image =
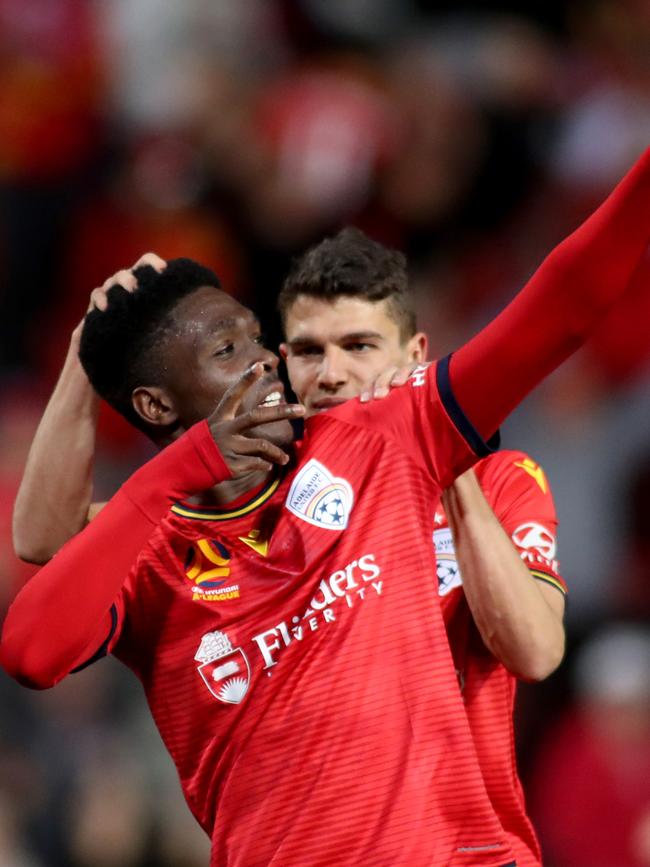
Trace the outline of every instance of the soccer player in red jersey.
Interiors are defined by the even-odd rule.
[[[273,357],[259,346],[257,325],[247,310],[214,289],[214,278],[189,279],[182,263],[171,263],[159,279],[143,268],[135,294],[112,289],[108,311],[90,313],[83,331],[82,355],[96,389],[168,447],[130,478],[99,516],[21,591],[7,616],[0,651],[5,668],[31,686],[48,687],[96,653],[111,649],[140,676],[160,731],[177,765],[187,800],[213,840],[213,864],[506,864],[512,856],[486,795],[456,683],[433,582],[430,503],[487,448],[484,442],[527,391],[575,349],[625,287],[649,240],[650,157],[647,153],[595,215],[549,257],[519,296],[495,321],[449,359],[414,374],[408,387],[369,407],[352,401],[310,420],[288,473],[269,473],[269,460],[282,466],[290,432],[279,417],[267,432],[272,441],[264,446],[256,428],[280,397]],[[199,501],[169,507],[170,503],[200,493]]]
[[[539,847],[527,815],[515,765],[512,711],[517,676],[536,681],[550,673],[560,661],[565,643],[562,624],[564,584],[555,571],[555,510],[544,473],[526,454],[502,451],[484,459],[452,483],[445,493],[446,508],[437,508],[433,524],[441,602],[457,674],[462,685],[468,717],[488,792],[520,865],[540,865]],[[377,391],[392,378],[386,371],[410,363],[402,378],[427,357],[426,335],[416,332],[404,257],[372,241],[356,230],[346,230],[310,250],[296,263],[278,300],[288,341],[281,346],[293,388],[310,415],[338,405],[358,395],[378,378]],[[49,525],[44,541],[33,523],[50,519],[44,489],[56,487],[55,513],[72,535],[83,526],[91,492],[83,483],[90,478],[91,443],[82,445],[79,465],[65,469],[50,458],[62,429],[70,449],[84,432],[84,419],[94,433],[94,418],[88,400],[68,405],[89,390],[87,380],[55,396],[48,410],[62,415],[50,424],[50,442],[27,477],[19,503],[32,549],[35,542],[52,548],[57,539]],[[61,487],[74,482],[77,473],[78,492],[61,502]],[[71,356],[67,374],[80,372],[76,353]],[[134,282],[133,275],[125,271],[115,279],[122,284]],[[95,303],[106,305],[104,289],[95,292]],[[151,256],[144,259],[162,269],[166,263]],[[76,507],[68,515],[62,514],[70,502]],[[450,512],[454,531],[452,537],[446,512]],[[82,428],[69,421],[81,417]],[[461,571],[469,576],[463,588]]]
[[[519,867],[540,867],[540,848],[525,808],[523,792],[517,774],[512,716],[517,677],[538,681],[554,671],[564,652],[563,618],[565,585],[557,572],[555,533],[558,521],[545,473],[527,454],[507,451],[489,455],[453,482],[443,495],[444,505],[436,509],[433,524],[440,597],[454,661],[487,791],[511,843]],[[347,229],[315,246],[296,262],[281,291],[278,304],[287,341],[280,346],[295,393],[310,415],[331,409],[367,390],[378,376],[376,390],[387,392],[391,380],[400,381],[427,357],[427,336],[416,331],[416,318],[409,298],[405,257],[374,242],[357,230]],[[409,363],[410,367],[392,378],[390,372]]]
[[[544,472],[525,454],[501,451],[478,462],[475,474],[471,469],[452,483],[443,496],[451,505],[436,510],[433,524],[441,602],[451,649],[488,794],[501,821],[520,867],[540,865],[539,847],[526,812],[515,762],[512,710],[517,676],[535,681],[549,674],[561,660],[564,644],[563,624],[564,586],[554,567],[556,514]],[[288,342],[281,346],[293,388],[310,415],[336,406],[366,390],[375,380],[378,392],[395,368],[410,363],[401,380],[428,356],[426,335],[416,332],[404,257],[372,241],[357,230],[345,230],[306,253],[293,267],[278,301]],[[52,547],[58,540],[49,524],[44,540],[34,526],[49,518],[44,490],[56,488],[55,513],[72,535],[84,526],[90,495],[89,480],[92,439],[81,447],[79,464],[66,469],[50,459],[62,430],[70,449],[80,437],[94,433],[94,414],[89,412],[92,400],[79,401],[79,393],[89,392],[87,379],[60,394],[71,371],[81,373],[76,353],[72,355],[48,411],[61,414],[55,421],[48,417],[50,443],[39,445],[41,456],[27,474],[19,506],[33,556],[35,543]],[[61,503],[61,487],[76,482],[78,491]],[[134,276],[124,271],[116,280],[133,288]],[[106,306],[105,289],[95,291],[95,303]],[[150,255],[142,260],[164,269],[165,262]],[[450,511],[454,532],[452,537],[446,513]],[[70,514],[62,514],[67,504],[75,505]],[[81,416],[82,428],[70,422]],[[468,575],[464,592],[461,571]],[[47,426],[38,436],[47,436]]]

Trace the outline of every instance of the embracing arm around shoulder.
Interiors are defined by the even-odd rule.
[[[437,363],[432,374],[421,368],[411,372],[409,397],[395,398],[396,388],[382,409],[373,408],[367,413],[365,423],[388,430],[398,442],[414,444],[426,472],[445,487],[480,456],[490,453],[488,445],[498,428],[524,397],[586,341],[590,334],[637,276],[650,242],[650,152],[649,148],[604,202],[575,232],[552,251],[520,292],[495,319],[449,357]],[[399,375],[388,380],[390,385],[402,385],[406,377]],[[362,403],[373,395],[362,395]]]
[[[67,356],[58,381],[34,436],[13,511],[13,542],[17,556],[29,562],[42,564],[48,561],[65,542],[84,527],[88,519],[92,493],[92,475],[98,407],[98,400],[77,357],[81,325],[73,331]]]
[[[565,603],[563,593],[551,584],[535,579],[486,499],[474,472],[470,470],[459,477],[443,494],[443,503],[453,538],[457,561],[462,576],[464,593],[476,625],[485,644],[495,657],[515,676],[532,681],[543,680],[558,667],[564,654],[565,638],[563,619]]]
[[[79,345],[85,319],[72,332],[69,349],[59,379],[41,420],[32,443],[13,512],[13,542],[17,556],[26,561],[41,564],[48,562],[61,547],[90,521],[105,504],[92,502],[92,478],[99,400],[87,377],[79,359]],[[166,263],[154,254],[146,254],[129,270],[120,270],[91,292],[87,312],[94,309],[105,310],[108,304],[107,293],[115,284],[130,293],[138,287],[133,270],[141,265],[150,265],[160,272]]]

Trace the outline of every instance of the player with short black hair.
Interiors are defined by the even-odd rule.
[[[138,292],[134,294],[125,292],[115,285],[108,293],[112,316],[101,316],[102,312],[96,308],[90,310],[86,318],[80,349],[82,363],[97,393],[132,424],[155,439],[160,435],[159,429],[148,424],[135,409],[131,400],[134,389],[143,383],[157,385],[165,368],[164,359],[168,339],[175,329],[173,310],[178,302],[201,286],[221,287],[220,281],[213,271],[189,259],[181,258],[169,261],[162,274],[149,265],[142,265],[133,271],[138,282]]]

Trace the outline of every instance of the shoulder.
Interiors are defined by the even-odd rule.
[[[545,472],[541,465],[525,452],[517,450],[500,450],[484,458],[477,463],[475,470],[481,484],[488,484],[500,481],[513,483],[524,487],[535,485],[544,493],[548,492],[549,486]]]
[[[327,417],[362,425],[372,425],[375,419],[383,419],[394,418],[396,413],[402,408],[415,404],[424,399],[430,400],[432,390],[438,399],[438,374],[439,362],[427,362],[414,369],[405,384],[391,389],[388,395],[381,399],[374,399],[363,403],[357,398],[351,399],[327,413]]]
[[[478,481],[483,492],[490,505],[501,522],[510,523],[534,519],[557,523],[557,516],[551,488],[543,468],[524,451],[506,450],[488,457],[477,464],[476,471]]]

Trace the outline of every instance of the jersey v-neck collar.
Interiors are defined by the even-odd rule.
[[[277,490],[283,477],[280,473],[276,473],[265,483],[252,491],[247,492],[224,507],[213,507],[203,506],[197,507],[190,504],[176,503],[171,506],[171,512],[181,517],[197,520],[208,521],[223,521],[241,517],[254,511],[269,500]]]

